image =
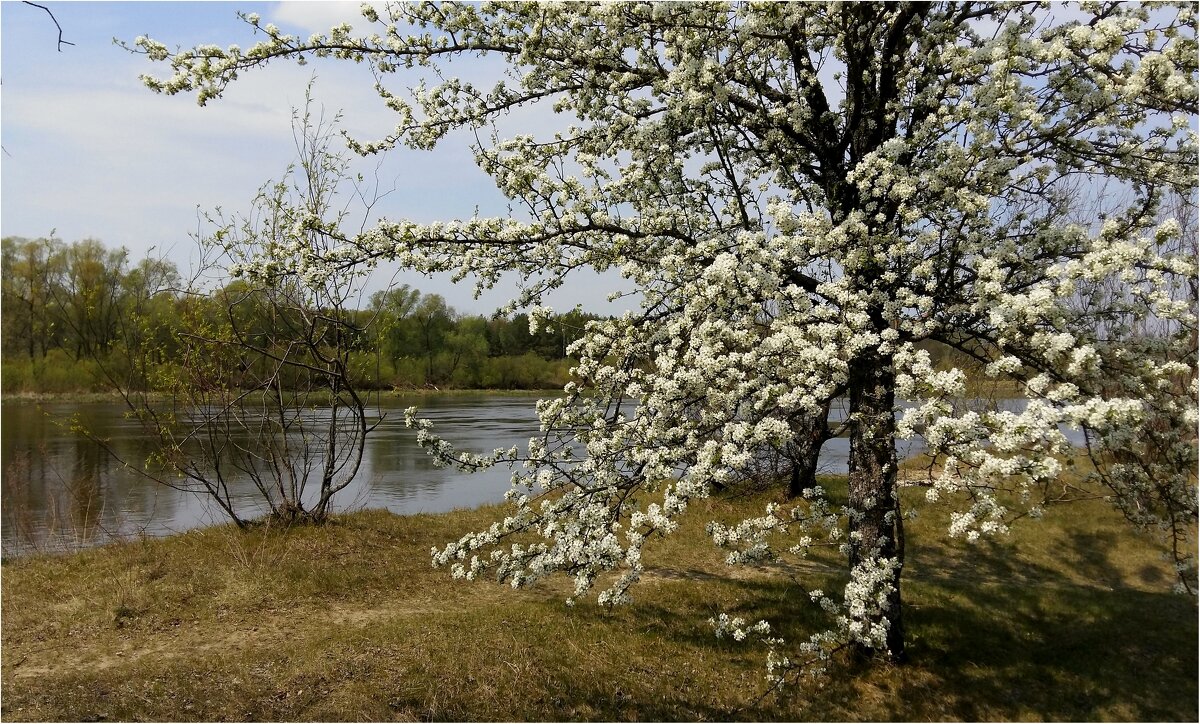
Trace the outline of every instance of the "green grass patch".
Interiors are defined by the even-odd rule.
[[[1197,620],[1195,599],[1170,593],[1172,574],[1154,544],[1131,531],[1100,501],[1052,510],[1044,520],[1024,522],[1007,541],[973,545],[945,541],[943,512],[931,509],[908,525],[909,558],[904,587],[911,662],[898,666],[840,664],[822,683],[755,701],[766,685],[763,649],[714,638],[706,620],[719,612],[769,620],[793,641],[824,626],[804,589],[836,586],[845,578],[836,560],[820,558],[795,569],[729,568],[704,535],[704,523],[755,514],[775,493],[714,498],[697,504],[684,528],[646,553],[650,573],[634,591],[635,603],[610,612],[585,601],[567,608],[568,582],[557,580],[519,592],[493,582],[458,583],[429,565],[429,550],[495,519],[499,507],[411,517],[373,510],[349,514],[324,527],[259,528],[243,533],[227,526],[193,531],[167,539],[135,541],[64,556],[19,559],[3,563],[2,709],[4,720],[943,720],[1197,720]]]

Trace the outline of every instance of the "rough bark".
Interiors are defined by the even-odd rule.
[[[849,385],[851,428],[848,486],[849,506],[861,514],[850,519],[851,541],[849,562],[852,569],[864,561],[891,558],[899,559],[900,566],[894,572],[888,609],[878,617],[888,625],[886,657],[897,662],[905,656],[900,584],[903,561],[903,539],[896,483],[897,458],[894,442],[894,373],[890,356],[876,351],[862,356],[851,367]],[[860,654],[883,653],[860,650]]]

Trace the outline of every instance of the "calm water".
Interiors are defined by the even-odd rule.
[[[2,545],[5,556],[36,550],[68,549],[103,542],[115,537],[143,534],[157,536],[223,521],[220,511],[203,498],[154,483],[124,467],[98,445],[67,430],[67,422],[73,415],[128,461],[141,461],[154,451],[155,445],[135,421],[124,419],[124,406],[114,403],[35,403],[7,402],[0,407],[0,465],[2,469]],[[384,508],[399,513],[436,512],[500,501],[509,486],[511,472],[506,466],[472,474],[434,467],[426,453],[415,444],[415,433],[403,426],[403,409],[415,403],[435,425],[435,430],[462,450],[477,452],[522,445],[538,430],[533,396],[510,396],[455,394],[383,399],[375,413],[385,419],[368,438],[363,465],[356,480],[335,498],[337,509]],[[845,472],[849,441],[834,438],[822,448],[821,469],[827,472]],[[254,487],[246,480],[237,495],[241,512],[252,514],[257,510]],[[919,452],[922,448],[918,441],[900,450],[902,457]]]
[[[124,418],[125,407],[116,403],[5,403],[0,408],[0,458],[3,486],[0,532],[6,556],[33,549],[54,550],[98,543],[115,537],[140,534],[159,535],[224,521],[219,510],[205,498],[159,485],[128,469],[93,442],[71,432],[65,425],[73,415],[127,461],[145,460],[157,447],[136,421]],[[538,429],[533,396],[454,395],[383,399],[371,422],[383,415],[383,421],[368,438],[363,464],[356,479],[334,499],[338,509],[383,508],[402,513],[435,512],[499,501],[509,486],[510,469],[498,468],[470,475],[435,467],[403,423],[403,409],[415,403],[435,424],[435,430],[464,450],[479,452],[525,443]],[[248,480],[235,493],[241,512],[256,512],[256,491]]]

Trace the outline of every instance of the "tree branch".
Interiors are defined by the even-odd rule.
[[[62,28],[52,11],[48,7],[24,0],[24,3],[33,7],[42,9],[47,13],[58,30],[58,35],[57,46],[58,52],[62,52],[62,45],[69,45],[74,46],[75,44],[69,41],[64,41]]]

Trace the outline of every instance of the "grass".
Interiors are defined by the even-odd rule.
[[[772,493],[704,500],[679,533],[655,546],[634,604],[609,612],[584,601],[569,609],[563,580],[519,592],[493,582],[458,583],[429,565],[429,549],[494,520],[497,508],[407,517],[374,510],[350,514],[325,527],[196,530],[167,539],[134,541],[61,557],[24,558],[3,563],[2,716],[5,720],[809,720],[1197,720],[1197,615],[1195,599],[1170,593],[1171,574],[1154,545],[1134,534],[1102,502],[1076,505],[1024,524],[1010,541],[971,546],[945,542],[943,512],[932,509],[908,525],[909,557],[904,590],[911,662],[901,667],[842,662],[820,683],[754,702],[764,687],[764,650],[714,638],[705,620],[719,612],[772,620],[792,641],[818,629],[821,621],[799,586],[774,569],[729,569],[704,537],[703,523],[759,511]],[[831,588],[844,578],[833,561],[816,560],[799,571],[806,586]]]

